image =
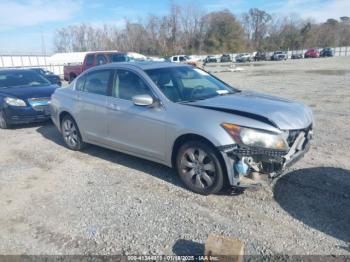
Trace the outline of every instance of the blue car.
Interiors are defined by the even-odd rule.
[[[4,129],[8,128],[12,125],[46,121],[50,119],[49,102],[51,96],[58,86],[56,85],[52,85],[48,80],[32,70],[14,69],[7,69],[3,70],[0,70],[0,128]]]

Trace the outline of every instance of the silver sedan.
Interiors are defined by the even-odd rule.
[[[312,134],[313,117],[310,109],[301,103],[258,93],[240,91],[203,70],[186,65],[162,62],[135,62],[111,64],[95,67],[83,73],[66,88],[57,89],[52,97],[51,106],[52,120],[60,131],[67,147],[73,150],[81,150],[87,143],[101,146],[143,158],[176,168],[181,179],[190,190],[205,195],[219,192],[225,185],[244,188],[257,185],[256,174],[272,177],[282,174],[285,169],[302,157],[309,147]]]

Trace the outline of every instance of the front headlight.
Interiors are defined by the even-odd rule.
[[[288,149],[288,145],[286,141],[282,135],[273,133],[271,132],[254,129],[243,127],[236,125],[228,123],[223,123],[222,126],[231,136],[238,144],[242,144],[255,147],[260,147],[273,149],[286,150]]]
[[[13,106],[17,106],[21,107],[26,106],[26,105],[25,101],[24,101],[20,99],[10,97],[6,97],[4,100],[6,104],[7,103],[9,105]]]

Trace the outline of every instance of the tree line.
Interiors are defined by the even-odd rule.
[[[350,18],[346,16],[337,19],[331,18],[322,23],[317,23],[309,19],[302,19],[296,15],[282,16],[270,14],[263,10],[254,8],[238,16],[227,10],[212,12],[205,12],[193,4],[181,5],[172,3],[166,16],[149,15],[137,22],[125,18],[125,26],[121,27],[113,24],[106,24],[102,26],[95,26],[85,23],[65,27],[56,31],[54,39],[55,52],[67,52],[109,50],[130,51],[150,55],[169,56],[175,54],[203,54],[234,53],[246,51],[265,51],[302,49],[312,47],[350,46]]]

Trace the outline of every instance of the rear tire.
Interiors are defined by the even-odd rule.
[[[1,110],[0,113],[0,128],[3,129],[8,129],[10,126],[7,122],[6,118],[3,112]]]
[[[81,136],[80,132],[76,123],[72,117],[68,115],[63,118],[63,119],[61,123],[61,132],[63,139],[65,143],[68,148],[75,151],[79,151],[83,149],[85,146],[85,144],[82,139]]]
[[[223,188],[224,182],[224,176],[223,167],[221,164],[217,150],[210,145],[201,141],[190,141],[184,143],[180,148],[177,154],[176,165],[177,171],[182,181],[183,181],[187,188],[196,193],[203,195],[215,194]]]

